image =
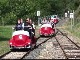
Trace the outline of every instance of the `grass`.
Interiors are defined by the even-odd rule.
[[[71,26],[69,22],[65,25],[67,26],[66,30],[67,30],[72,34],[77,37],[80,38],[80,23],[77,24],[73,26],[72,30],[71,31]]]
[[[12,34],[11,35],[12,31],[11,27],[8,27],[0,26],[0,55],[4,54],[5,52],[9,51],[9,39],[11,38]]]
[[[11,27],[13,26],[0,26],[0,55],[1,55],[9,51],[10,51],[9,46],[9,41],[12,36],[12,28]],[[39,37],[39,27],[37,25],[36,28],[35,32],[36,34],[35,33],[36,37]]]

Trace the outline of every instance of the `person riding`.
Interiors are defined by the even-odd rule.
[[[50,17],[47,23],[51,25],[51,22]]]
[[[30,36],[31,41],[33,37],[32,35],[32,31],[33,27],[31,23],[29,18],[27,18],[25,23],[24,26],[24,31],[28,31]]]
[[[33,22],[32,24],[34,29],[36,29],[35,23]]]
[[[21,20],[20,18],[21,22],[23,30],[24,30],[24,23],[22,17]]]
[[[30,18],[30,23],[32,26],[32,32],[34,35],[35,37],[35,25],[33,24],[31,19]]]
[[[43,21],[41,22],[42,24],[46,24],[47,22],[46,18],[44,17]]]
[[[54,23],[51,19],[51,23],[53,29],[54,27]]]
[[[20,19],[18,19],[18,21],[15,27],[15,29],[16,31],[24,29],[22,27],[22,25]]]
[[[28,29],[27,25],[28,26],[30,26],[29,18],[27,18],[25,23],[24,24],[24,30],[27,31]]]
[[[53,29],[54,27],[54,23],[49,17],[49,21],[47,23],[51,25]]]

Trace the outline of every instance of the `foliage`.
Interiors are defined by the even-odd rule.
[[[0,25],[10,25],[8,24],[12,25],[10,24],[15,24],[17,19],[19,18],[23,18],[24,20],[28,17],[32,18],[35,22],[36,19],[34,18],[37,18],[36,14],[37,10],[40,10],[41,12],[41,16],[43,16],[57,14],[60,16],[64,14],[65,11],[72,10],[72,9],[76,10],[79,5],[80,1],[80,0],[0,0],[0,23],[1,21]]]

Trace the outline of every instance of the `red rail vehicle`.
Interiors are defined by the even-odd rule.
[[[12,37],[9,42],[10,47],[11,51],[13,49],[19,49],[26,48],[30,49],[36,46],[36,37],[33,36],[32,41],[31,39],[28,31],[20,30],[18,31],[14,31],[12,35]]]
[[[53,26],[50,24],[43,24],[40,28],[39,33],[40,31],[40,36],[50,36],[55,34],[55,29],[51,27]]]

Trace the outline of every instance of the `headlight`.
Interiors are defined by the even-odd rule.
[[[28,44],[30,44],[29,42]]]
[[[10,44],[12,44],[11,42]]]

